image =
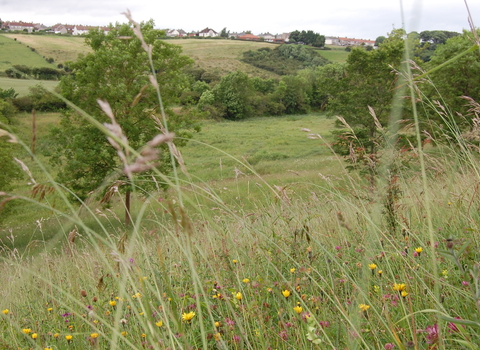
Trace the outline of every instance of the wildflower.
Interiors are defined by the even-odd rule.
[[[221,327],[221,323],[217,321],[217,322],[214,323],[214,324],[216,328],[220,328]]]
[[[469,282],[465,281],[462,281],[462,285],[465,286],[469,286]]]
[[[425,329],[427,341],[428,344],[435,344],[438,340],[438,326],[439,325],[435,324],[432,326],[427,326],[427,328]]]
[[[215,333],[214,337],[215,341],[220,341],[221,337],[221,334],[219,333]]]
[[[448,269],[447,271],[446,269],[442,271],[442,276],[445,276],[443,277],[448,278]]]
[[[110,306],[114,307],[115,305],[116,307],[116,303],[117,304],[115,300],[110,300],[109,302]]]
[[[32,330],[28,328],[24,328],[26,329],[22,329],[23,333],[27,334],[31,333]]]
[[[185,322],[190,323],[191,321],[195,316],[196,315],[194,311],[187,313],[183,313],[182,316],[182,320]]]
[[[281,330],[283,331],[280,331],[278,335],[279,335],[281,339],[286,340],[284,341],[288,340],[288,334],[286,330]]]
[[[142,316],[144,315],[144,312],[140,312],[139,315]]]
[[[288,290],[284,290],[283,292],[282,290],[282,295],[286,298],[288,298],[291,294],[292,293]]]
[[[323,328],[328,328],[330,325],[331,324],[327,321],[319,321],[320,326]]]
[[[409,293],[404,290],[401,292],[401,295],[404,299]]]
[[[384,345],[384,349],[386,350],[390,350],[394,349],[395,345],[392,343],[387,343]]]
[[[2,313],[5,315],[8,315],[9,313],[9,309],[5,309],[3,311],[2,309]]]
[[[122,330],[121,335],[125,337],[128,333],[129,332],[123,331]]]
[[[144,333],[142,333],[141,337],[144,338],[146,338],[146,334]]]
[[[402,292],[403,291],[406,289],[406,284],[400,284],[394,283],[394,286],[392,287],[394,291]]]
[[[383,270],[378,270],[377,273],[380,277],[382,276],[383,272]]]
[[[48,313],[49,312],[52,312],[53,310],[53,308],[49,307],[51,308],[47,308]]]
[[[238,262],[238,260],[235,259],[231,261],[234,263],[235,264],[239,263]]]
[[[55,333],[54,335],[53,333],[53,337],[56,339],[61,335],[59,333]]]
[[[268,288],[265,290],[269,293],[272,293],[273,291],[273,289],[272,288]]]
[[[366,312],[370,307],[369,305],[365,304],[359,304],[359,307],[362,312]]]
[[[375,284],[373,288],[375,293],[379,293],[380,289],[380,287],[376,285]]]
[[[52,347],[45,347],[44,350],[52,350]]]
[[[71,335],[66,335],[65,338],[67,341],[67,342],[71,342],[73,338],[73,336]]]
[[[85,290],[81,290],[81,292],[80,293],[82,297],[86,297],[87,296],[87,292]]]
[[[373,263],[368,265],[369,269],[373,271],[374,270],[377,268],[377,265]]]
[[[245,283],[249,283],[251,281],[247,278],[246,278],[242,280],[244,284]]]
[[[107,310],[105,313],[107,316],[110,315],[110,311]]]
[[[297,314],[301,314],[303,310],[303,308],[299,305],[295,306],[293,309]]]
[[[124,326],[129,322],[124,318],[123,317],[120,321],[120,323]]]
[[[238,292],[234,294],[234,297],[238,300],[242,300],[242,293],[240,292]]]
[[[38,334],[36,333],[34,333],[31,335],[32,339],[36,340],[38,336]]]
[[[423,248],[421,247],[417,247],[415,250],[415,251],[420,257],[421,252],[422,254]]]
[[[158,327],[162,327],[163,323],[163,321],[159,320],[161,321],[159,321],[154,324]]]
[[[94,339],[95,339],[99,337],[99,334],[97,333],[93,333],[89,336]]]
[[[290,270],[290,274],[291,272],[292,274],[297,270],[295,268],[291,268]]]

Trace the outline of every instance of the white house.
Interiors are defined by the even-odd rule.
[[[28,32],[29,33],[30,33],[35,30],[35,24],[31,23],[27,23],[23,22],[19,21],[21,22],[7,22],[2,26],[5,28],[10,31],[22,31],[26,29]]]
[[[198,33],[198,36],[205,37],[214,37],[218,36],[218,33],[212,29],[209,29],[208,27]]]
[[[167,30],[166,35],[169,37],[182,37],[187,36],[187,34],[184,30],[180,29],[169,29],[171,30]]]
[[[259,37],[264,39],[264,41],[271,42],[273,42],[275,40],[275,36],[271,34],[268,32],[266,33],[257,35],[259,36]]]

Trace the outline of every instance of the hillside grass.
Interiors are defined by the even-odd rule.
[[[330,50],[316,50],[317,52],[325,58],[334,63],[345,63],[347,59],[349,52],[345,51],[345,47],[331,46],[326,46],[332,49]]]
[[[26,35],[10,35],[0,34],[0,72],[10,68],[14,65],[25,65],[31,67],[43,67],[56,68],[56,66],[47,62],[40,53],[34,52],[25,44],[19,38]],[[35,44],[30,46],[36,49]],[[17,41],[14,41],[13,38],[17,38]]]
[[[4,36],[10,39],[16,38],[20,42],[31,47],[35,48],[40,55],[45,57],[54,59],[54,65],[68,61],[75,61],[78,57],[79,54],[85,54],[91,52],[91,49],[84,44],[85,38],[76,36],[39,35],[17,34],[4,34]],[[24,64],[28,66],[30,64]]]
[[[39,84],[45,87],[48,91],[53,91],[57,85],[58,85],[59,81],[44,80],[22,79],[16,79],[10,78],[0,77],[0,88],[5,89],[14,88],[19,97],[27,95],[29,92],[29,88]]]

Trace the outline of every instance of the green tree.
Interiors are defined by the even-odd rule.
[[[443,125],[450,123],[454,123],[462,128],[471,126],[470,118],[465,118],[469,113],[465,100],[460,97],[467,96],[477,101],[480,101],[480,53],[478,49],[466,54],[444,67],[430,74],[432,85],[424,85],[423,90],[430,100],[435,100],[442,101],[447,109],[451,111],[449,115],[451,119],[438,118],[438,114],[432,115],[438,124]],[[430,61],[426,66],[427,70],[437,66],[472,48],[474,42],[473,33],[466,31],[462,35],[450,37],[444,44],[438,46]]]
[[[225,28],[227,27],[223,28],[220,34],[220,37],[226,38],[230,37],[229,36],[230,31],[227,31],[227,28]]]
[[[152,115],[159,113],[156,92],[149,80],[151,72],[147,53],[142,47],[142,43],[135,35],[130,24],[118,24],[106,34],[102,31],[90,31],[85,40],[92,52],[68,64],[73,73],[64,77],[59,84],[62,95],[102,123],[111,122],[99,107],[97,100],[103,100],[109,103],[115,117],[131,147],[138,149],[151,139],[158,131]],[[88,194],[104,183],[105,179],[113,174],[120,174],[123,167],[118,158],[117,151],[110,145],[102,132],[75,113],[64,113],[60,128],[53,130],[50,137],[56,141],[51,160],[60,167],[58,180],[70,188],[83,200]],[[157,40],[160,34],[154,27],[153,21],[140,24],[142,34],[147,45],[151,45],[153,68],[156,73],[165,107],[169,117],[169,129],[181,137],[188,137],[195,126],[188,118],[169,112],[168,107],[188,84],[188,80],[181,71],[192,63],[191,59],[181,54],[181,47]],[[164,162],[161,170],[168,171],[169,162]],[[129,202],[129,185],[127,189],[126,201]],[[128,183],[128,178],[121,178]]]
[[[225,76],[221,79],[220,83],[216,85],[212,91],[215,98],[215,103],[220,105],[222,108],[224,118],[234,120],[243,119],[252,115],[253,111],[250,101],[254,94],[254,90],[252,82],[246,73],[240,71],[236,71]]]
[[[381,45],[386,38],[385,36],[379,36],[378,38],[377,36],[374,46],[376,46],[377,47]]]

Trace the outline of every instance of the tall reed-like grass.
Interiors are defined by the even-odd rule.
[[[271,186],[258,177],[257,183],[265,197],[254,204],[258,209],[245,211],[241,205],[226,204],[214,188],[190,179],[182,182],[176,172],[170,177],[158,173],[172,186],[169,195],[159,201],[159,194],[133,190],[144,197],[134,214],[131,226],[123,226],[114,211],[83,205],[81,214],[72,204],[69,216],[50,207],[57,215],[60,246],[41,238],[43,227],[41,221],[33,244],[42,246],[41,254],[20,256],[14,247],[3,250],[0,269],[3,285],[0,289],[0,346],[4,349],[413,349],[476,349],[480,347],[480,307],[479,206],[478,148],[457,133],[457,140],[430,153],[419,145],[407,155],[391,147],[384,150],[387,159],[374,189],[355,173],[338,174],[342,181],[326,178],[324,185],[302,184],[309,187],[309,196],[296,194],[295,186]],[[129,148],[111,114],[112,125],[98,125],[123,157],[127,173],[135,183],[134,169],[148,166],[137,151]],[[174,167],[183,160],[166,130],[154,142],[168,142]],[[51,185],[68,205],[68,191],[47,175]],[[313,145],[324,141],[313,129],[310,135]],[[391,169],[403,157],[408,157],[409,167],[401,166]],[[240,165],[255,171],[245,160],[238,160]],[[412,73],[407,73],[406,86],[412,85]],[[102,102],[102,108],[110,115],[108,104]],[[126,157],[127,152],[137,157],[133,162]],[[120,198],[113,187],[111,196]]]

